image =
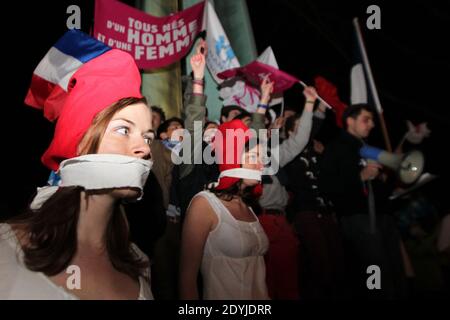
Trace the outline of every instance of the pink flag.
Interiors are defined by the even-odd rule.
[[[226,79],[238,76],[240,76],[248,83],[254,86],[258,87],[265,76],[269,74],[270,81],[275,81],[273,94],[285,91],[291,87],[291,86],[299,81],[298,79],[282,71],[271,66],[258,61],[254,61],[243,67],[235,68],[224,71],[218,74],[218,77],[222,79]]]
[[[115,0],[96,0],[95,9],[94,37],[111,47],[129,52],[134,58],[139,68],[146,69],[160,68],[171,64],[183,58],[189,51],[202,26],[204,2],[199,3],[184,10],[165,17],[155,17]]]

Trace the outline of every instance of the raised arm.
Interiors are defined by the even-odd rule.
[[[197,46],[196,53],[191,57],[190,62],[193,72],[193,78],[192,82],[193,86],[193,92],[185,109],[185,119],[184,123],[185,129],[189,132],[191,139],[191,160],[189,164],[180,164],[180,178],[187,176],[193,169],[194,158],[195,152],[202,152],[202,144],[198,145],[194,145],[194,123],[197,122],[201,123],[197,128],[203,129],[206,112],[206,96],[203,94],[204,90],[204,76],[206,61],[207,48],[205,40],[201,40]],[[198,132],[197,134],[202,134],[202,132]]]
[[[265,129],[265,114],[268,108],[271,97],[272,91],[273,93],[274,82],[270,81],[268,76],[266,76],[261,83],[260,87],[261,97],[256,111],[252,115],[252,121],[251,128],[257,131],[257,130],[261,129]]]
[[[306,87],[303,92],[306,99],[305,102],[304,109],[297,128],[296,127],[293,135],[292,135],[280,145],[279,154],[280,158],[279,159],[280,168],[284,166],[295,158],[305,147],[308,143],[310,135],[312,124],[313,110],[317,97],[316,90],[312,87]]]
[[[196,50],[196,54],[191,57],[190,62],[193,73],[193,92],[187,105],[185,111],[185,127],[189,132],[192,136],[194,129],[194,121],[201,121],[202,125],[200,126],[203,128],[206,109],[205,105],[206,99],[203,93],[204,91],[204,75],[206,63],[207,46],[205,40],[201,40],[197,46]]]

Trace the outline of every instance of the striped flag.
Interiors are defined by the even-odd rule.
[[[75,72],[86,63],[91,60],[112,49],[99,41],[78,30],[73,29],[66,32],[50,49],[34,70],[29,90],[25,99],[25,104],[39,109],[43,109],[44,116],[51,121],[55,120],[59,116],[62,107],[66,98],[70,83],[69,82]]]
[[[131,55],[124,51],[108,47],[97,40],[78,30],[71,30],[66,32],[48,52],[38,65],[33,74],[30,88],[25,99],[25,103],[43,111],[45,117],[51,121],[57,120],[53,139],[49,147],[42,157],[42,162],[52,170],[58,170],[60,161],[76,156],[78,144],[92,123],[95,116],[101,111],[123,98],[141,98],[141,76],[135,61]]]
[[[354,104],[362,103],[374,106],[379,118],[382,132],[386,148],[391,153],[392,149],[386,124],[384,119],[383,112],[376,88],[363,40],[359,24],[358,19],[354,17],[353,22],[355,30],[355,41],[356,45],[355,52],[355,63],[351,70],[351,103]]]
[[[362,103],[374,106],[379,114],[383,112],[376,88],[365,47],[357,18],[354,18],[353,22],[354,28],[355,43],[354,56],[354,64],[351,70],[351,104],[357,104]]]

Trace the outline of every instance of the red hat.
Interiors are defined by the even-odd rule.
[[[49,147],[41,158],[43,164],[55,171],[59,168],[59,163],[63,160],[77,156],[77,148],[79,143],[91,124],[95,116],[101,111],[123,98],[132,97],[139,98],[143,97],[140,92],[141,78],[139,71],[131,55],[121,50],[112,49],[81,66],[73,75],[70,80],[67,96],[60,110],[53,139]]]
[[[253,137],[247,126],[239,119],[235,119],[221,124],[218,128],[218,134],[220,131],[220,135],[216,134],[214,141],[215,154],[219,169],[221,173],[226,170],[241,168],[242,160],[242,156],[244,152],[245,144]],[[240,178],[230,177],[225,176],[220,178],[219,183],[216,187],[217,190],[227,189],[240,180]]]

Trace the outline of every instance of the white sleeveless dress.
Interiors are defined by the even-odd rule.
[[[0,224],[0,300],[79,300],[79,298],[68,291],[52,282],[46,275],[41,272],[35,272],[26,268],[23,261],[23,252],[16,236],[14,232],[8,224]],[[144,277],[139,277],[140,290],[138,300],[153,299],[150,285]],[[147,259],[146,255],[139,249],[136,245],[132,244],[132,249],[140,258]],[[150,270],[147,270],[145,275],[149,280]]]
[[[214,194],[208,191],[203,191],[195,195],[205,197],[218,217],[218,224],[209,234],[205,245],[201,267],[204,286],[203,298],[207,300],[250,299],[255,300],[269,299],[266,282],[266,273],[264,257],[269,245],[268,239],[256,215],[252,212],[257,221],[249,222],[237,220]]]

